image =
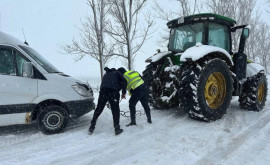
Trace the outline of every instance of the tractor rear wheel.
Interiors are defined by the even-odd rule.
[[[252,77],[248,77],[246,81],[244,82],[243,86],[243,90],[239,98],[239,101],[241,109],[243,109],[253,111],[260,111],[264,108],[267,96],[267,90],[268,92],[267,85],[267,81],[266,76],[262,73],[258,73],[258,74]]]
[[[210,59],[202,60],[195,62],[188,62],[184,63],[183,67],[180,73],[180,86],[179,90],[180,106],[184,111],[188,111],[190,117],[196,119],[207,121],[213,121],[219,119],[226,113],[227,109],[230,104],[232,97],[233,88],[232,77],[230,70],[228,66],[225,62],[220,59],[216,58],[217,59]]]

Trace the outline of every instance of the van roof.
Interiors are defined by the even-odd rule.
[[[8,34],[0,31],[0,44],[4,44],[13,46],[24,45],[25,45],[23,42]]]

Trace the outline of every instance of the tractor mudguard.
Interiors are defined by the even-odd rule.
[[[265,72],[265,68],[259,64],[255,63],[249,63],[248,62],[247,67],[246,77],[251,77],[258,74],[260,72]]]
[[[171,54],[173,52],[169,51],[165,51],[167,52],[163,52],[155,54],[147,59],[146,60],[145,62],[149,62],[149,63],[153,62],[153,63],[157,62],[163,58],[164,57]]]
[[[231,65],[233,65],[232,57],[230,55],[227,51],[221,48],[215,46],[205,45],[200,44],[202,43],[197,43],[196,46],[194,46],[188,49],[183,53],[182,54],[180,60],[181,62],[190,61],[196,61],[210,54],[216,54],[214,53],[221,55],[227,59],[231,62]]]

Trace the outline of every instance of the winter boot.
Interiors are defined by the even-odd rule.
[[[116,125],[114,126],[115,130],[115,135],[118,135],[122,133],[123,131],[123,129],[120,129],[120,125]]]
[[[127,127],[132,126],[136,126],[136,122],[132,121],[127,125],[126,124]]]
[[[93,133],[95,129],[95,125],[91,125],[89,129],[89,133],[92,134]]]
[[[115,135],[118,135],[122,133],[123,131],[123,129],[118,128],[116,129],[115,130]]]
[[[147,121],[150,125],[152,122],[151,117],[150,110],[149,111],[145,111],[147,119]]]

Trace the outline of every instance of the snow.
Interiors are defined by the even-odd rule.
[[[247,64],[247,74],[246,72],[247,77],[251,77],[255,75],[261,71],[265,71],[265,68],[259,64],[255,63],[251,63]]]
[[[177,91],[175,90],[171,95],[170,97],[166,96],[161,97],[162,101],[164,101],[169,102],[172,98],[173,97],[176,95]]]
[[[201,43],[197,43],[196,46],[194,46],[186,50],[181,56],[180,61],[186,61],[187,58],[189,58],[193,61],[195,61],[201,58],[210,53],[219,52],[225,54],[230,60],[232,64],[233,62],[229,53],[225,50],[221,48],[209,45],[202,45]]]
[[[106,164],[121,165],[131,164],[146,165],[152,164],[161,165],[167,164],[171,165],[186,164],[195,165],[216,164],[228,165],[239,164],[245,164],[249,165],[258,164],[269,164],[270,160],[269,154],[270,154],[270,95],[263,111],[256,112],[240,110],[238,103],[238,97],[234,97],[226,115],[221,119],[211,123],[202,122],[190,119],[187,114],[177,109],[169,110],[152,110],[152,124],[147,124],[145,115],[137,117],[137,126],[131,127],[125,127],[124,125],[129,123],[130,119],[121,117],[121,125],[125,132],[118,136],[114,136],[112,116],[110,110],[105,108],[97,123],[96,129],[94,135],[88,135],[87,130],[92,119],[93,111],[77,120],[72,121],[64,133],[53,135],[44,135],[37,130],[37,124],[17,126],[0,127],[0,164],[3,165],[53,164],[94,165],[102,165]],[[121,110],[128,111],[128,99],[120,101]],[[143,112],[143,109],[139,102],[136,109]],[[97,91],[94,98],[98,98]]]
[[[157,62],[158,61],[165,56],[168,55],[172,53],[171,51],[168,51],[164,52],[158,53],[148,59],[152,60],[150,61],[153,62]]]
[[[168,88],[170,88],[173,83],[174,82],[166,82],[166,83],[165,87]]]
[[[173,66],[169,67],[167,67],[163,70],[166,72],[175,72],[180,69],[180,66],[176,65]]]

